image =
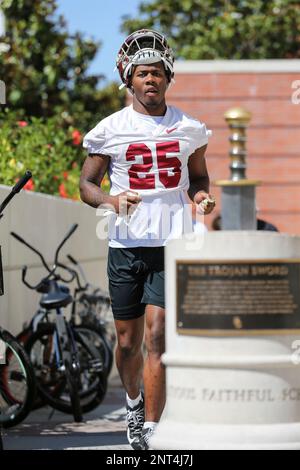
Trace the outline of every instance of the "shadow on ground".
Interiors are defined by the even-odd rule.
[[[126,437],[125,416],[126,412],[124,404],[125,396],[124,390],[119,387],[110,387],[107,392],[105,399],[100,406],[91,412],[84,415],[84,421],[81,423],[74,423],[72,416],[53,410],[48,406],[31,412],[25,421],[16,427],[5,431],[3,436],[4,450],[36,450],[47,449],[51,450],[74,449],[116,449],[130,450]]]

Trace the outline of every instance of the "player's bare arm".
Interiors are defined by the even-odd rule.
[[[111,197],[103,191],[100,188],[102,180],[105,174],[108,167],[109,161],[109,157],[104,155],[89,154],[85,161],[81,172],[80,183],[80,194],[82,201],[86,203],[91,206],[96,208],[103,204],[112,204]]]
[[[205,157],[205,153],[207,146],[206,145],[196,150],[189,158],[188,165],[190,184],[188,192],[190,198],[198,205],[202,203],[201,207],[204,213],[205,214],[209,214],[214,209],[215,205],[215,201],[213,197],[209,192],[209,177],[207,169]]]
[[[80,193],[82,201],[95,208],[102,206],[113,208],[118,214],[120,211],[120,207],[124,212],[124,207],[127,207],[127,211],[141,200],[140,196],[134,191],[120,193],[119,195],[111,196],[104,192],[101,188],[101,183],[109,165],[109,157],[105,155],[95,154],[89,154],[84,163],[81,174],[80,181]]]

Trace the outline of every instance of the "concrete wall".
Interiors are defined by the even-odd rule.
[[[21,282],[21,269],[24,264],[28,265],[28,278],[31,283],[37,283],[45,273],[40,261],[36,255],[9,235],[10,231],[14,231],[42,252],[49,263],[53,261],[55,249],[73,223],[78,223],[79,227],[61,251],[61,262],[67,261],[66,257],[69,253],[82,262],[89,281],[99,286],[107,289],[106,265],[107,255],[107,240],[99,240],[96,235],[96,226],[100,219],[96,215],[96,211],[82,203],[26,191],[23,191],[15,197],[5,211],[0,223],[0,243],[2,247],[2,259],[4,271],[4,283],[5,295],[0,298],[0,324],[16,335],[21,329],[24,322],[29,320],[37,309],[39,296],[36,292],[30,290]],[[9,192],[9,188],[0,185],[0,202]]]

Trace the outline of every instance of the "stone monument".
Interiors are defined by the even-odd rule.
[[[195,236],[193,243],[188,235],[183,239],[172,241],[166,248],[166,351],[162,359],[166,367],[167,400],[165,410],[151,441],[152,448],[164,450],[239,449],[300,449],[300,237],[276,232],[256,231],[255,202],[255,188],[258,182],[246,178],[245,127],[251,116],[242,110],[236,109],[227,113],[226,117],[234,133],[231,139],[233,146],[232,150],[231,179],[219,181],[222,191],[222,230]]]

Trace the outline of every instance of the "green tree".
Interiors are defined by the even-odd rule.
[[[117,84],[113,83],[104,88],[99,88],[102,76],[88,75],[88,68],[101,45],[90,39],[85,39],[81,33],[70,35],[67,30],[64,18],[56,15],[57,4],[55,0],[2,0],[1,5],[6,18],[6,34],[0,41],[6,44],[5,51],[0,54],[0,78],[5,81],[7,89],[7,104],[10,110],[18,111],[26,116],[47,117],[60,115],[67,124],[72,124],[82,129],[86,129],[107,115],[119,109],[122,105],[124,97],[117,88]]]
[[[194,59],[253,59],[276,58],[300,58],[300,4],[299,0],[186,0],[155,0],[142,2],[139,7],[139,13],[137,18],[123,17],[122,31],[129,33],[142,28],[153,28],[167,35],[177,58]]]

